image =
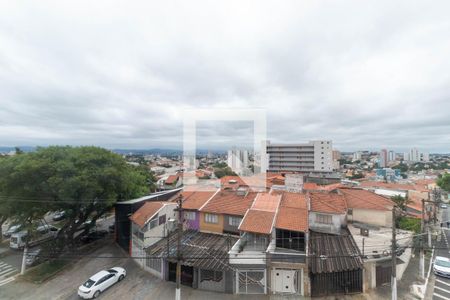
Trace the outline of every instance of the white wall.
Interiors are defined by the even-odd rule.
[[[340,232],[341,226],[346,225],[346,221],[345,214],[334,214],[320,213],[312,212],[312,210],[309,214],[309,226],[311,230],[315,230],[323,232],[333,233],[337,233],[336,234]],[[332,224],[324,224],[316,222],[316,218],[317,214],[330,215],[332,216]]]

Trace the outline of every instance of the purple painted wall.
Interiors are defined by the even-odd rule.
[[[187,229],[199,230],[200,220],[200,213],[197,211],[192,211],[190,212],[195,212],[195,220],[185,220],[186,227],[188,227]]]

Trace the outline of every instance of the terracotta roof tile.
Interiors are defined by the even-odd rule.
[[[166,202],[156,201],[158,202],[147,202],[134,213],[130,218],[131,222],[132,221],[141,227],[143,227],[149,219],[153,216],[164,206]]]
[[[233,215],[244,216],[246,212],[251,206],[257,194],[256,192],[249,192],[245,195],[238,195],[236,191],[231,190],[221,190],[199,210],[205,212],[221,214],[226,214]]]
[[[184,209],[197,210],[201,208],[216,192],[217,191],[184,191],[182,192],[183,198],[183,207]],[[175,200],[179,196],[174,196]]]
[[[266,211],[253,209],[249,209],[239,227],[239,230],[249,232],[263,234],[270,234],[272,231],[272,227],[275,216],[275,212]]]
[[[167,179],[165,180],[165,184],[169,184],[170,185],[174,183],[178,180],[179,176],[178,174],[176,175],[169,175]]]
[[[309,193],[310,201],[311,211],[317,212],[332,213],[342,214],[346,212],[347,209],[345,200],[343,195],[340,195],[336,193],[321,192]]]
[[[376,210],[391,210],[394,204],[390,199],[366,190],[360,189],[342,188],[338,190],[344,195],[348,209],[349,208],[371,209]]]
[[[268,211],[275,212],[277,209],[281,200],[281,195],[274,195],[267,193],[258,193],[252,206],[252,209],[255,209]]]
[[[308,209],[307,199],[305,194],[286,192],[282,192],[282,200],[277,214],[275,227],[277,228],[296,231],[308,232]]]

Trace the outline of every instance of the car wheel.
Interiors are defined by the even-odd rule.
[[[124,279],[124,275],[120,275],[118,280],[119,282],[123,280]]]
[[[100,291],[98,290],[94,293],[93,298],[97,298],[100,294]]]

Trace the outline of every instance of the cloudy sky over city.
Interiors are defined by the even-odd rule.
[[[336,149],[346,150],[390,148],[401,151],[413,147],[430,151],[450,152],[450,3],[446,1],[422,2],[408,1],[222,1],[144,1],[72,1],[0,1],[0,146],[65,144],[78,145],[96,145],[114,148],[182,148],[183,110],[188,109],[265,109],[267,117],[267,138],[272,141],[293,143],[316,139],[332,139]],[[252,135],[251,122],[203,122],[198,144],[203,147],[218,148],[241,143]]]

